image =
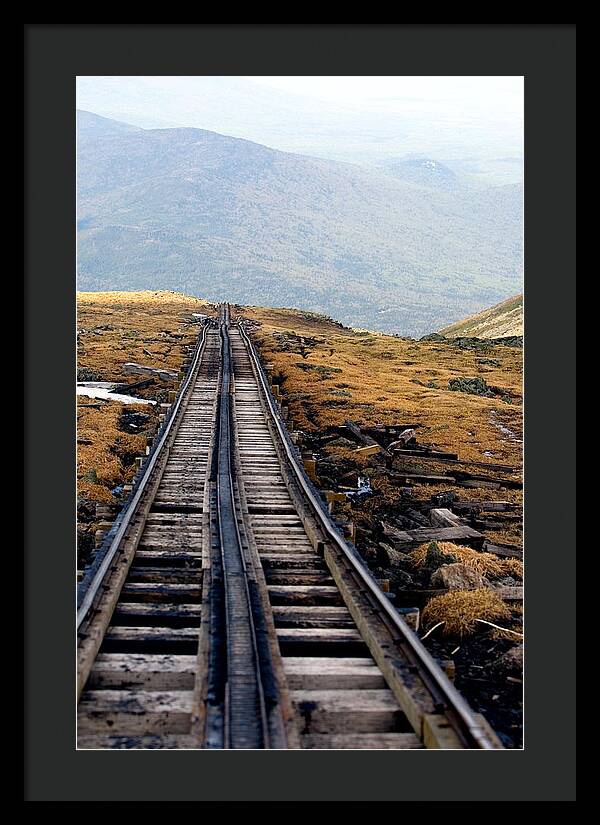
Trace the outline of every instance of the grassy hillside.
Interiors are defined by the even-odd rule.
[[[288,309],[237,307],[237,314],[257,324],[253,334],[265,362],[273,364],[296,427],[314,437],[351,419],[360,424],[399,423],[418,424],[418,442],[459,454],[461,459],[522,466],[522,350],[483,342],[471,350],[446,341],[421,341],[350,329],[324,316]],[[123,375],[123,362],[136,361],[150,366],[177,370],[198,331],[192,320],[192,312],[210,312],[214,309],[199,299],[168,292],[78,293],[78,369],[80,380],[136,381],[138,377]],[[78,485],[80,496],[92,500],[113,501],[112,489],[133,476],[133,457],[143,451],[137,441],[130,442],[119,427],[120,404],[100,403],[78,398],[78,424],[81,442],[78,452]],[[447,473],[449,466],[407,457],[402,467],[405,472]],[[484,379],[489,395],[478,395],[449,388],[453,379]],[[350,447],[332,447],[324,452],[360,467],[361,462]],[[166,401],[168,386],[160,384],[139,391],[139,396]],[[156,411],[146,406],[139,410],[150,417],[140,433],[150,435],[156,424]],[[463,490],[460,496],[477,498],[496,497],[496,491]],[[416,491],[426,497],[449,488],[443,484]],[[520,542],[520,532],[515,527],[510,535],[492,537]],[[520,490],[501,493],[514,501],[520,501]],[[367,458],[364,469],[375,462]]]
[[[450,338],[462,337],[495,338],[523,335],[523,295],[517,295],[483,311],[446,327],[439,332]]]
[[[298,427],[309,432],[343,424],[347,417],[362,423],[392,424],[399,421],[419,424],[419,440],[442,450],[458,451],[463,459],[521,465],[522,397],[522,351],[517,348],[484,344],[474,349],[464,349],[449,342],[408,340],[377,333],[347,329],[324,317],[291,310],[248,307],[238,309],[241,314],[260,323],[255,337],[265,361],[274,365],[275,372],[281,375],[291,414]],[[489,397],[451,390],[448,385],[453,378],[481,377],[495,392]],[[516,435],[508,438],[498,425],[508,429]]]
[[[159,285],[214,300],[232,300],[244,304],[295,306],[332,315],[349,325],[416,335],[428,333],[517,289],[521,271],[521,186],[486,187],[460,183],[460,177],[451,175],[453,186],[440,185],[439,175],[424,177],[411,168],[398,177],[375,170],[276,151],[265,146],[198,129],[125,129],[99,117],[92,127],[88,113],[78,139],[78,272],[80,290],[144,290]]]
[[[77,293],[77,372],[79,381],[112,381],[133,384],[142,377],[123,373],[123,364],[132,361],[154,368],[178,370],[189,346],[195,343],[198,326],[191,321],[192,313],[206,311],[206,302],[195,298],[162,291],[133,293]],[[147,405],[124,405],[114,401],[104,402],[78,395],[77,402],[77,425],[78,435],[77,468],[78,496],[89,501],[114,502],[115,498],[111,490],[130,481],[134,474],[134,458],[145,451],[145,436],[151,435],[157,426],[157,410]],[[138,397],[165,401],[170,385],[160,382],[136,391]],[[136,432],[128,432],[122,419],[123,412],[142,414],[144,423]]]

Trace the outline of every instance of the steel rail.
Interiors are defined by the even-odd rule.
[[[135,492],[119,518],[118,526],[106,553],[87,588],[77,611],[77,630],[79,630],[96,599],[98,593],[125,536],[128,528],[137,510],[140,501],[171,431],[184,398],[194,379],[197,368],[201,360],[205,348],[207,325],[204,325],[192,364],[171,408],[168,420],[165,421],[160,438],[144,466],[144,470],[136,487]]]
[[[412,653],[421,677],[427,686],[432,684],[443,698],[445,710],[458,727],[460,733],[467,744],[473,743],[478,749],[495,750],[496,746],[480,723],[476,719],[472,710],[415,634],[397,612],[378,586],[364,565],[333,525],[323,509],[318,495],[306,477],[291,446],[267,382],[263,368],[255,348],[242,323],[238,323],[241,334],[255,368],[270,415],[279,435],[290,466],[306,497],[310,502],[323,530],[339,549],[372,598]]]
[[[229,332],[229,311],[226,304],[222,312],[221,330],[222,362],[220,394],[217,487],[217,508],[218,532],[223,574],[227,651],[225,748],[268,748],[270,744],[269,730],[252,603],[248,585],[248,574],[236,514],[233,484],[231,424],[232,420],[231,394],[232,378],[232,363]],[[240,637],[240,608],[247,619],[247,638]],[[241,643],[246,648],[242,660],[232,645]]]

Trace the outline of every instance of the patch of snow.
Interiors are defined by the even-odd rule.
[[[104,389],[111,390],[118,385],[114,382],[90,381],[87,382],[83,381],[81,382],[77,382],[77,387],[96,388],[100,388]]]
[[[496,419],[496,416],[492,413],[491,417],[491,421],[496,428],[511,441],[518,443],[522,443],[522,441],[518,438],[516,433],[509,428],[504,425]]]
[[[77,395],[104,400],[115,401],[125,404],[133,404],[156,405],[157,401],[138,398],[129,395],[114,393],[105,387],[93,386],[82,386],[78,384],[76,388]]]

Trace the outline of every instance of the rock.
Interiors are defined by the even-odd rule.
[[[452,391],[457,391],[487,397],[493,397],[494,393],[483,378],[479,377],[467,378],[468,377],[454,378],[448,381],[448,389]]]
[[[386,568],[390,567],[391,562],[390,553],[394,551],[392,549],[389,545],[380,542],[377,546],[376,551],[377,564],[382,567]]]
[[[448,508],[452,503],[458,499],[458,497],[456,493],[450,491],[446,491],[432,496],[432,500],[436,505],[438,507],[443,507]]]
[[[426,341],[446,343],[447,339],[443,334],[433,332],[418,339],[421,341]]]
[[[83,367],[77,368],[77,382],[94,382],[102,380],[100,374],[96,371],[89,368]]]
[[[450,564],[458,561],[455,556],[442,552],[439,548],[438,544],[434,541],[429,544],[423,567],[432,575],[439,568],[443,566],[450,566]]]
[[[339,437],[327,443],[327,447],[336,447],[353,448],[356,446],[354,442],[350,440],[343,437]]]
[[[396,588],[401,589],[405,589],[413,587],[413,579],[411,575],[400,569],[394,569],[387,574],[391,584]]]
[[[465,590],[481,588],[486,586],[486,582],[483,576],[477,571],[463,563],[458,562],[450,564],[445,564],[441,566],[435,571],[431,577],[431,584],[435,587],[447,588],[451,590]]]
[[[504,674],[521,673],[523,669],[523,644],[517,644],[511,648],[493,663],[492,667],[495,672]]]
[[[413,429],[406,429],[399,435],[398,439],[389,444],[388,450],[392,451],[406,448],[410,444],[416,443],[416,431]]]
[[[387,565],[390,566],[403,565],[411,567],[413,566],[413,560],[410,555],[397,550],[388,544],[383,542],[378,542],[378,552],[384,553],[387,560]]]

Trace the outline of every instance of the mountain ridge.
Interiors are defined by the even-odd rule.
[[[517,184],[455,192],[431,189],[354,165],[276,150],[258,143],[192,127],[172,129],[115,128],[109,119],[97,119],[94,130],[82,129],[78,135],[78,238],[79,288],[83,290],[166,288],[246,304],[289,305],[338,317],[348,325],[416,335],[426,333],[512,293],[520,280],[521,250],[520,225],[521,186]]]
[[[523,335],[523,295],[519,294],[503,301],[478,313],[446,327],[440,330],[440,334],[450,338],[461,337],[496,338]]]

